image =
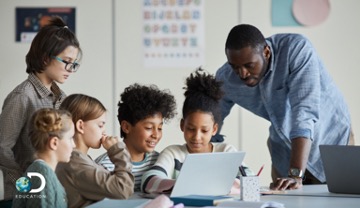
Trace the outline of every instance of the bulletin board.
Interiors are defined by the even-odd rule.
[[[56,15],[61,17],[65,22],[69,28],[75,33],[75,21],[76,9],[72,7],[53,7],[49,8],[43,7],[39,8],[31,7],[17,7],[15,12],[16,18],[16,34],[15,41],[18,42],[28,43],[31,42],[41,27],[42,27],[49,23],[49,20],[51,17]]]

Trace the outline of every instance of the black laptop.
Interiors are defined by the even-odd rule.
[[[320,145],[320,152],[324,168],[327,184],[329,192],[335,193],[348,194],[360,194],[360,146],[329,145]]]

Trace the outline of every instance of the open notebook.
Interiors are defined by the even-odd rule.
[[[320,151],[325,173],[328,188],[329,192],[335,193],[350,194],[360,194],[360,182],[359,178],[360,172],[360,164],[359,160],[360,156],[360,146],[353,146],[331,145],[320,145]]]

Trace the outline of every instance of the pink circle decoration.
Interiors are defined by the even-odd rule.
[[[330,10],[330,4],[329,0],[294,0],[292,10],[293,10],[293,14],[296,20],[301,24],[305,26],[312,26],[317,25],[325,21],[328,16],[329,16]]]

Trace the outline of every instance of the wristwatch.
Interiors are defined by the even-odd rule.
[[[302,170],[298,168],[290,168],[289,171],[288,176],[294,178],[303,178],[304,174]]]

